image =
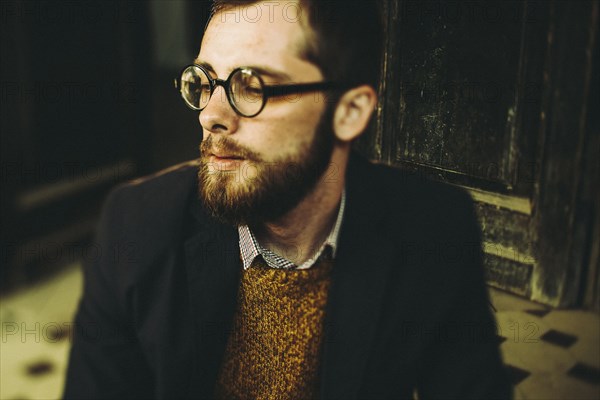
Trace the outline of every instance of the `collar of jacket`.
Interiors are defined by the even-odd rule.
[[[391,268],[393,248],[388,233],[378,228],[383,223],[388,205],[384,186],[376,178],[374,171],[377,167],[353,151],[350,158],[346,176],[346,214],[340,232],[337,255],[328,298],[321,361],[321,399],[336,398],[353,399],[357,397],[376,326],[385,286],[387,269]],[[191,234],[184,244],[189,296],[196,334],[194,377],[190,385],[190,397],[211,398],[227,339],[236,305],[236,296],[242,268],[239,256],[238,236],[237,227],[224,225],[207,216],[196,197],[196,186],[190,202],[190,210],[196,222]]]

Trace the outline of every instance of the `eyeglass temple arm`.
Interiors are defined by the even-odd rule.
[[[263,87],[263,92],[265,96],[270,97],[282,96],[290,94],[296,94],[309,92],[316,91],[338,89],[342,87],[334,83],[330,82],[318,82],[316,83],[301,84],[289,85],[279,85],[267,86]]]

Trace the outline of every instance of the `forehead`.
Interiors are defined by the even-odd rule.
[[[273,68],[294,72],[304,69],[318,70],[314,65],[300,58],[300,50],[306,40],[302,14],[297,2],[261,2],[246,6],[241,6],[229,8],[216,13],[212,18],[205,32],[200,49],[199,60],[210,63],[219,75],[227,73],[239,66],[260,65],[267,65]]]

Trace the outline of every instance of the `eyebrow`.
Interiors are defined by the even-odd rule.
[[[255,71],[261,75],[267,77],[271,78],[275,80],[284,81],[292,81],[292,79],[289,75],[284,72],[274,70],[266,66],[256,65],[245,65],[242,67],[246,67]],[[216,75],[216,73],[214,69],[210,63],[196,59],[194,63],[203,67],[210,72]]]

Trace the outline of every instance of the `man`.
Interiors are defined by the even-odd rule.
[[[64,397],[155,398],[292,399],[304,398],[367,399],[408,398],[510,398],[511,392],[499,353],[482,272],[480,235],[469,196],[459,189],[411,177],[387,166],[370,164],[351,150],[351,143],[366,129],[376,104],[381,40],[378,17],[371,3],[349,1],[344,3],[308,1],[288,2],[217,1],[195,62],[184,69],[177,84],[187,105],[198,112],[203,132],[201,159],[122,186],[112,192],[105,206],[97,235],[103,249],[117,249],[86,267],[84,294],[79,308]]]

